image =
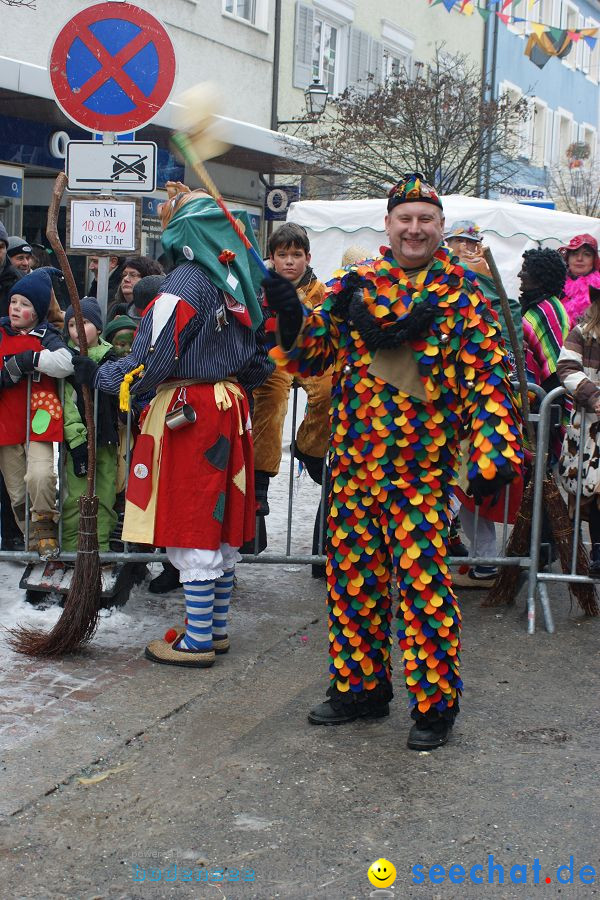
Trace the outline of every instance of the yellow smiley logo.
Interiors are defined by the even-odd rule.
[[[384,858],[380,858],[371,864],[367,873],[370,883],[376,887],[381,888],[388,887],[393,884],[396,878],[396,870],[393,864]]]

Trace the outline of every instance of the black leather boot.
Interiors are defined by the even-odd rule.
[[[268,500],[268,493],[270,481],[270,476],[267,472],[260,470],[255,470],[255,497],[257,505],[257,516],[268,516],[270,511]]]
[[[308,715],[309,723],[317,725],[335,725],[347,723],[360,719],[374,719],[389,716],[389,705],[387,701],[344,704],[334,700],[328,699],[311,710]]]
[[[600,544],[596,543],[591,546],[591,557],[589,569],[589,575],[593,578],[600,578]]]
[[[320,501],[316,514],[313,532],[312,551],[313,555],[319,555],[320,551],[319,547],[321,534],[321,515],[322,505]],[[326,564],[312,564],[311,569],[312,573],[312,577],[317,579],[326,577]],[[327,518],[325,515],[323,525],[326,532],[327,524]],[[323,554],[325,551],[324,540],[323,543]]]
[[[150,582],[148,589],[151,593],[158,594],[162,594],[167,593],[180,587],[179,570],[174,567],[168,560],[163,563],[163,572]]]
[[[0,474],[0,517],[1,539],[1,549],[6,551],[15,550],[21,550],[25,549],[23,534],[21,532],[16,522],[11,503],[4,481]]]
[[[309,455],[304,453],[295,444],[294,452],[295,458],[304,465],[307,470],[310,477],[313,481],[319,485],[322,485],[323,480],[324,462],[324,458]]]
[[[460,524],[460,519],[456,516],[450,524],[448,542],[448,551],[450,556],[457,557],[469,557],[469,551],[463,543],[459,532]]]
[[[435,749],[447,743],[458,711],[453,709],[441,713],[435,709],[429,710],[426,714],[418,713],[413,716],[416,720],[410,730],[407,742],[408,748],[419,751],[425,751]]]

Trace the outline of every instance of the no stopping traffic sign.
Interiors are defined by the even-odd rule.
[[[150,121],[167,100],[173,86],[176,68],[174,49],[165,28],[154,16],[129,3],[105,2],[90,7],[75,15],[63,28],[56,39],[50,55],[50,77],[58,104],[67,116],[78,124],[93,131],[122,133],[138,129]]]

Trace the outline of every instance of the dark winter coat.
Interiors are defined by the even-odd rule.
[[[8,315],[8,305],[9,307],[8,295],[14,284],[23,276],[21,272],[14,267],[6,256],[4,265],[0,270],[0,317],[4,317]]]

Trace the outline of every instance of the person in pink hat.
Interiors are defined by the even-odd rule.
[[[568,245],[562,247],[558,249],[563,256],[567,265],[567,276],[562,301],[569,316],[570,328],[574,327],[582,317],[590,305],[590,288],[600,288],[600,258],[598,252],[598,244],[595,238],[589,234],[581,234],[573,237]]]

